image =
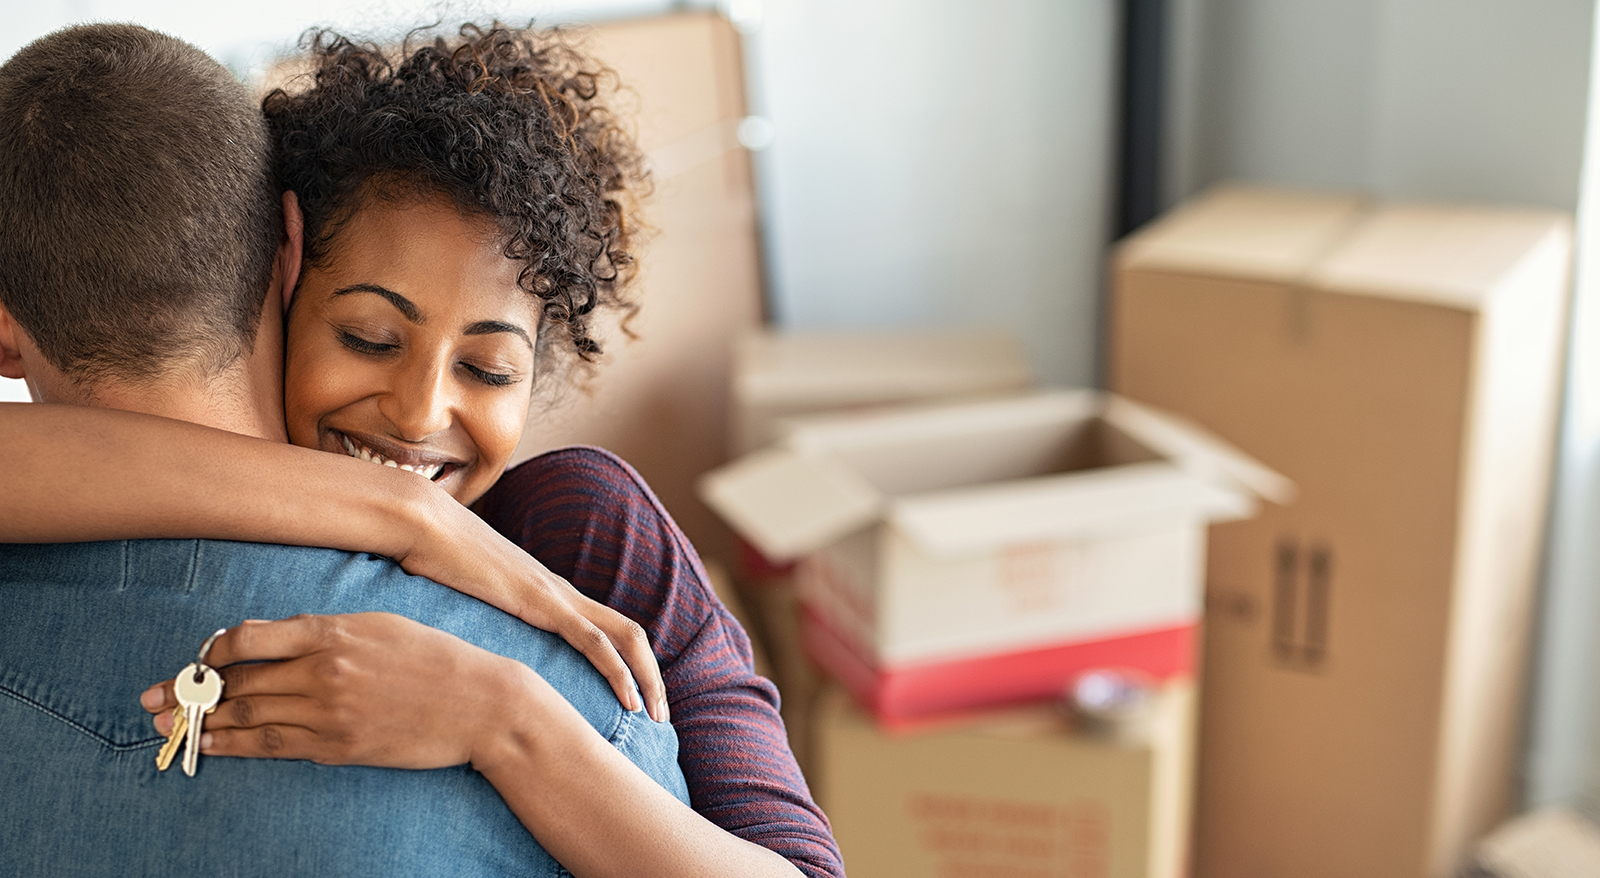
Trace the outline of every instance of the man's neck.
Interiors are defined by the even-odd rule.
[[[70,401],[176,419],[259,438],[287,442],[280,397],[264,400],[261,393],[253,393],[244,369],[240,368],[207,378],[189,375],[176,375],[149,383],[102,382],[97,384],[88,398]]]
[[[93,388],[93,398],[85,403],[173,418],[259,438],[288,442],[283,412],[283,323],[277,300],[269,294],[252,349],[222,373],[209,374],[204,370],[179,368],[153,383],[134,385],[110,383]]]

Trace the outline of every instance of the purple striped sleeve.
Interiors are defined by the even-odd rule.
[[[636,472],[616,456],[596,447],[573,447],[545,453],[509,470],[478,506],[490,524],[590,597],[639,622],[648,634],[664,676],[674,726],[680,738],[680,758],[694,809],[722,829],[783,855],[807,876],[843,878],[842,860],[825,816],[813,801],[786,740],[774,685],[754,673],[748,636],[712,592],[695,550]]]

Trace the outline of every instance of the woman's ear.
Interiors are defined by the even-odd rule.
[[[285,234],[278,251],[276,273],[280,282],[283,312],[287,313],[298,282],[303,257],[304,219],[298,204],[297,194],[291,190],[282,193],[282,210],[285,228]]]

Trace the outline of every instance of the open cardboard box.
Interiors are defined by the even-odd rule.
[[[812,651],[885,720],[1051,694],[1082,668],[1125,664],[1163,677],[1193,669],[1189,649],[1200,611],[1206,523],[1250,516],[1259,496],[1286,503],[1294,489],[1286,479],[1187,423],[1116,397],[1082,389],[1031,393],[1000,399],[793,420],[779,446],[756,452],[705,476],[701,496],[742,536],[775,561],[804,557],[798,574],[808,612],[839,648]]]

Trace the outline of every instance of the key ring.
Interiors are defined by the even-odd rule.
[[[205,640],[199,651],[196,665],[194,678],[196,682],[201,681],[204,675],[202,668],[210,668],[206,661],[210,650],[218,638],[229,630],[225,628],[216,631]]]

